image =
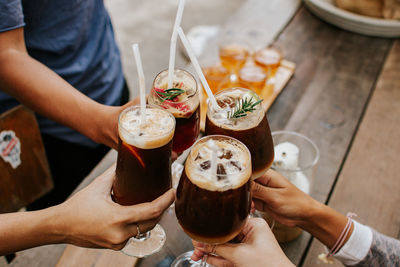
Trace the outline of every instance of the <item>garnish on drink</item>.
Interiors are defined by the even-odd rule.
[[[159,95],[162,101],[168,100],[172,100],[173,101],[180,95],[186,92],[185,91],[185,90],[178,88],[171,88],[169,89],[164,90],[162,89],[156,89],[157,94]]]
[[[263,99],[256,101],[253,97],[249,98],[245,97],[247,98],[236,100],[235,107],[230,111],[228,111],[228,118],[238,118],[242,117],[247,116],[248,112],[252,112],[256,110],[256,106],[260,104],[263,100]]]
[[[173,143],[173,151],[179,153],[191,146],[195,141],[199,133],[199,116],[200,112],[199,105],[199,92],[196,80],[189,72],[179,69],[174,69],[173,81],[171,86],[168,86],[168,70],[165,70],[159,73],[154,80],[152,90],[148,98],[149,104],[156,105],[165,109],[172,113],[176,119],[176,128]]]

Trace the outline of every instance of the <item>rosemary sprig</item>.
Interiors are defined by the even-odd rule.
[[[176,97],[180,95],[185,92],[185,90],[178,88],[172,88],[162,91],[164,92],[156,91],[156,92],[160,97],[162,100],[163,101],[168,100],[172,100]]]
[[[257,101],[256,102],[252,96],[249,100],[247,97],[244,99],[240,99],[240,100],[236,102],[235,106],[232,111],[228,111],[228,118],[238,118],[246,116],[248,112],[252,112],[257,109],[255,107],[263,101],[263,99]]]

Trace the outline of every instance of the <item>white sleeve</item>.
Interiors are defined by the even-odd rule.
[[[370,249],[373,239],[372,230],[368,227],[357,222],[353,220],[354,228],[352,234],[348,240],[335,256],[333,257],[339,260],[345,265],[354,265],[358,263],[364,259],[367,255]]]

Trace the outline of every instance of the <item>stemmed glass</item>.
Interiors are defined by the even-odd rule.
[[[251,158],[250,153],[246,146],[236,139],[226,136],[214,135],[201,138],[194,144],[186,162],[177,190],[175,206],[176,214],[179,223],[185,232],[193,239],[200,242],[211,244],[221,244],[230,241],[240,233],[250,212],[251,202]],[[190,260],[191,252],[187,252],[180,256],[172,263],[171,267],[188,266],[207,266],[206,257],[199,263]]]
[[[154,80],[152,89],[148,99],[149,104],[157,105],[167,110],[173,114],[176,119],[176,128],[173,141],[173,146],[172,150],[177,153],[181,153],[192,145],[196,140],[200,131],[200,103],[199,92],[196,80],[189,72],[179,69],[174,70],[172,88],[168,88],[168,70],[164,70],[157,75]]]
[[[145,118],[146,122],[142,122],[140,105],[135,105],[127,108],[120,114],[118,123],[119,137],[118,154],[116,170],[116,179],[114,180],[112,196],[114,201],[122,205],[133,205],[152,201],[164,193],[171,188],[171,164],[172,142],[175,126],[175,119],[170,113],[158,107],[147,105]],[[139,232],[137,238],[131,238],[122,250],[126,254],[131,256],[142,257],[153,254],[161,249],[166,239],[166,234],[161,226],[157,225],[154,229],[142,234]],[[137,224],[138,232],[141,227]]]

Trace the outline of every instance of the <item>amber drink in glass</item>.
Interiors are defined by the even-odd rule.
[[[270,78],[274,77],[281,63],[283,56],[282,57],[282,53],[279,48],[273,47],[268,47],[258,50],[254,55],[254,59],[255,63],[264,69],[268,74],[269,78]]]
[[[251,64],[247,64],[242,68],[240,69],[238,77],[239,78],[239,82],[241,82],[248,85],[247,89],[248,88],[255,92],[259,95],[261,94],[263,89],[264,89],[267,78],[267,74],[263,69],[252,63]]]
[[[237,43],[232,43],[230,44],[224,44],[219,47],[219,55],[221,63],[225,68],[231,71],[231,73],[237,73],[240,68],[245,64],[246,60],[249,55],[249,52],[247,47],[241,44]]]

